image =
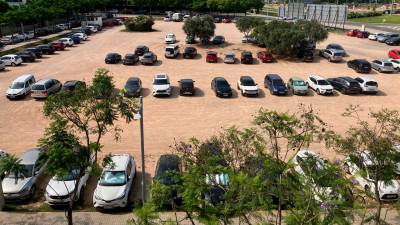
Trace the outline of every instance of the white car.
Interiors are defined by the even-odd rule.
[[[125,154],[121,155],[113,155],[111,158],[112,163],[104,168],[93,195],[94,208],[109,209],[121,207],[127,207],[129,199],[129,194],[132,186],[133,180],[136,174],[136,167],[135,162],[132,156]]]
[[[91,32],[96,33],[98,32],[98,30],[96,26],[87,26],[87,28],[89,28]]]
[[[163,21],[166,22],[170,22],[171,20],[171,18],[167,16],[163,18]]]
[[[359,82],[361,88],[363,93],[367,93],[376,94],[378,91],[378,84],[375,80],[368,76],[361,76],[354,79],[358,82]]]
[[[165,37],[165,43],[170,44],[174,44],[176,42],[176,38],[175,34],[167,34]]]
[[[352,175],[355,180],[366,192],[373,193],[375,189],[375,185],[372,178],[373,174],[372,173],[376,164],[373,159],[369,155],[369,151],[359,151],[352,156],[345,159],[344,164],[344,169],[348,174]],[[386,184],[382,181],[378,181],[378,185],[379,197],[381,201],[394,201],[398,200],[400,191],[400,183],[396,180],[391,180],[390,184]],[[355,160],[351,160],[352,157]]]
[[[32,85],[36,82],[34,75],[28,74],[27,75],[23,75],[15,79],[10,86],[6,92],[6,97],[10,99],[22,98],[25,97],[30,94]]]
[[[388,59],[388,62],[389,60],[392,64],[394,69],[398,71],[399,69],[400,71],[400,60],[398,59]]]
[[[6,66],[14,66],[21,65],[23,61],[21,57],[17,55],[13,54],[9,54],[11,55],[6,55],[1,57],[0,60],[4,62]]]
[[[88,40],[88,36],[84,33],[74,33],[73,36],[77,36],[78,37],[82,40],[84,41]]]
[[[170,96],[171,94],[171,87],[169,78],[167,74],[163,73],[162,73],[154,76],[152,86],[152,95],[154,96],[165,95]]]
[[[165,50],[165,57],[168,58],[175,58],[179,56],[180,52],[179,47],[176,45],[168,45]]]
[[[64,43],[63,44],[68,47],[72,47],[74,45],[74,41],[70,38],[62,38],[57,41]]]
[[[320,76],[316,75],[312,75],[308,78],[307,82],[308,86],[313,90],[317,92],[317,94],[322,95],[329,95],[333,94],[333,88],[326,79]]]
[[[69,29],[69,28],[68,24],[57,24],[56,27],[62,30],[65,30]]]
[[[370,40],[376,41],[377,40],[379,36],[383,36],[385,34],[383,33],[372,33],[374,34],[370,34],[368,37],[369,41]]]
[[[237,87],[240,91],[243,96],[258,96],[259,94],[259,89],[257,85],[254,81],[250,76],[241,76],[239,80],[237,82]]]
[[[185,15],[184,14],[183,19],[184,22],[191,18],[191,16],[189,15]]]
[[[46,187],[45,195],[46,203],[50,205],[62,205],[70,203],[72,199],[72,193],[74,192],[76,183],[80,172],[79,168],[71,170],[71,173],[61,177],[57,176],[53,176]],[[86,185],[87,181],[89,177],[90,167],[84,174],[79,181],[78,187],[77,188],[76,197],[73,201],[78,201],[83,195],[84,189]]]

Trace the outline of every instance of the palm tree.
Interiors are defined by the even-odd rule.
[[[20,163],[20,159],[14,155],[7,154],[6,156],[0,159],[0,211],[2,211],[4,207],[5,203],[3,192],[2,185],[1,186],[4,177],[11,173],[13,173],[17,174],[23,172],[24,168]]]

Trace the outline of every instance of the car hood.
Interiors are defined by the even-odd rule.
[[[391,184],[386,184],[382,181],[380,181],[378,182],[379,190],[382,194],[398,194],[400,187],[398,181],[393,180]]]
[[[122,196],[125,192],[125,185],[121,186],[102,186],[98,185],[96,189],[94,194],[98,197],[105,201],[110,201],[118,198]]]
[[[318,85],[318,88],[325,90],[328,89],[332,89],[334,88],[330,85]]]
[[[170,41],[175,40],[175,38],[169,37],[167,38],[165,38],[165,40]]]
[[[76,180],[63,181],[59,181],[52,179],[51,179],[48,184],[46,188],[46,191],[49,195],[54,196],[63,196],[68,195],[72,192],[74,191],[75,187]]]
[[[153,83],[153,89],[156,90],[166,90],[170,88],[170,85],[167,84],[163,85],[154,85]]]
[[[272,89],[275,90],[279,91],[283,91],[287,90],[286,86],[281,85],[277,86],[278,85],[272,85]]]
[[[140,87],[133,87],[129,88],[125,88],[125,91],[129,93],[136,92],[138,92],[140,89]]]
[[[9,88],[6,93],[8,94],[15,95],[13,94],[18,94],[22,91],[24,90],[22,89],[13,89]]]
[[[219,86],[221,87],[216,87],[216,90],[222,92],[231,92],[232,91],[230,87],[224,86]]]
[[[251,91],[255,91],[259,89],[258,88],[257,86],[243,86],[241,87],[245,90]]]
[[[21,191],[32,179],[32,177],[28,177],[30,178],[18,178],[17,180],[14,178],[4,178],[2,182],[2,186],[4,194],[5,193],[17,193]]]

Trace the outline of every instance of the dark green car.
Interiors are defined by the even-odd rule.
[[[287,84],[290,93],[291,93],[294,95],[308,95],[308,86],[304,80],[298,77],[294,77],[290,78]]]

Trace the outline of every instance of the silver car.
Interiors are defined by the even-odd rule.
[[[46,156],[42,153],[40,149],[31,149],[24,153],[20,158],[20,164],[23,166],[24,170],[22,173],[15,174],[15,173],[8,174],[2,181],[2,187],[4,194],[5,199],[8,201],[12,201],[28,199],[34,195],[36,190],[36,182],[38,178],[43,172],[45,167],[46,161]]]
[[[393,64],[388,60],[373,60],[371,63],[371,67],[377,71],[380,72],[386,72],[391,73],[395,71]]]
[[[333,49],[324,49],[320,51],[320,56],[324,57],[324,58],[328,59],[329,62],[338,62],[342,60],[343,56],[343,53],[344,52]]]
[[[224,59],[224,63],[229,64],[234,64],[236,62],[236,58],[234,53],[226,53]]]
[[[43,98],[47,98],[49,95],[57,93],[62,87],[62,85],[60,82],[60,81],[53,79],[42,79],[44,80],[40,80],[33,85],[31,89],[31,97],[36,99]]]
[[[400,35],[396,33],[389,33],[385,34],[381,36],[377,36],[377,41],[380,42],[384,42],[389,39],[395,37],[399,37]]]

